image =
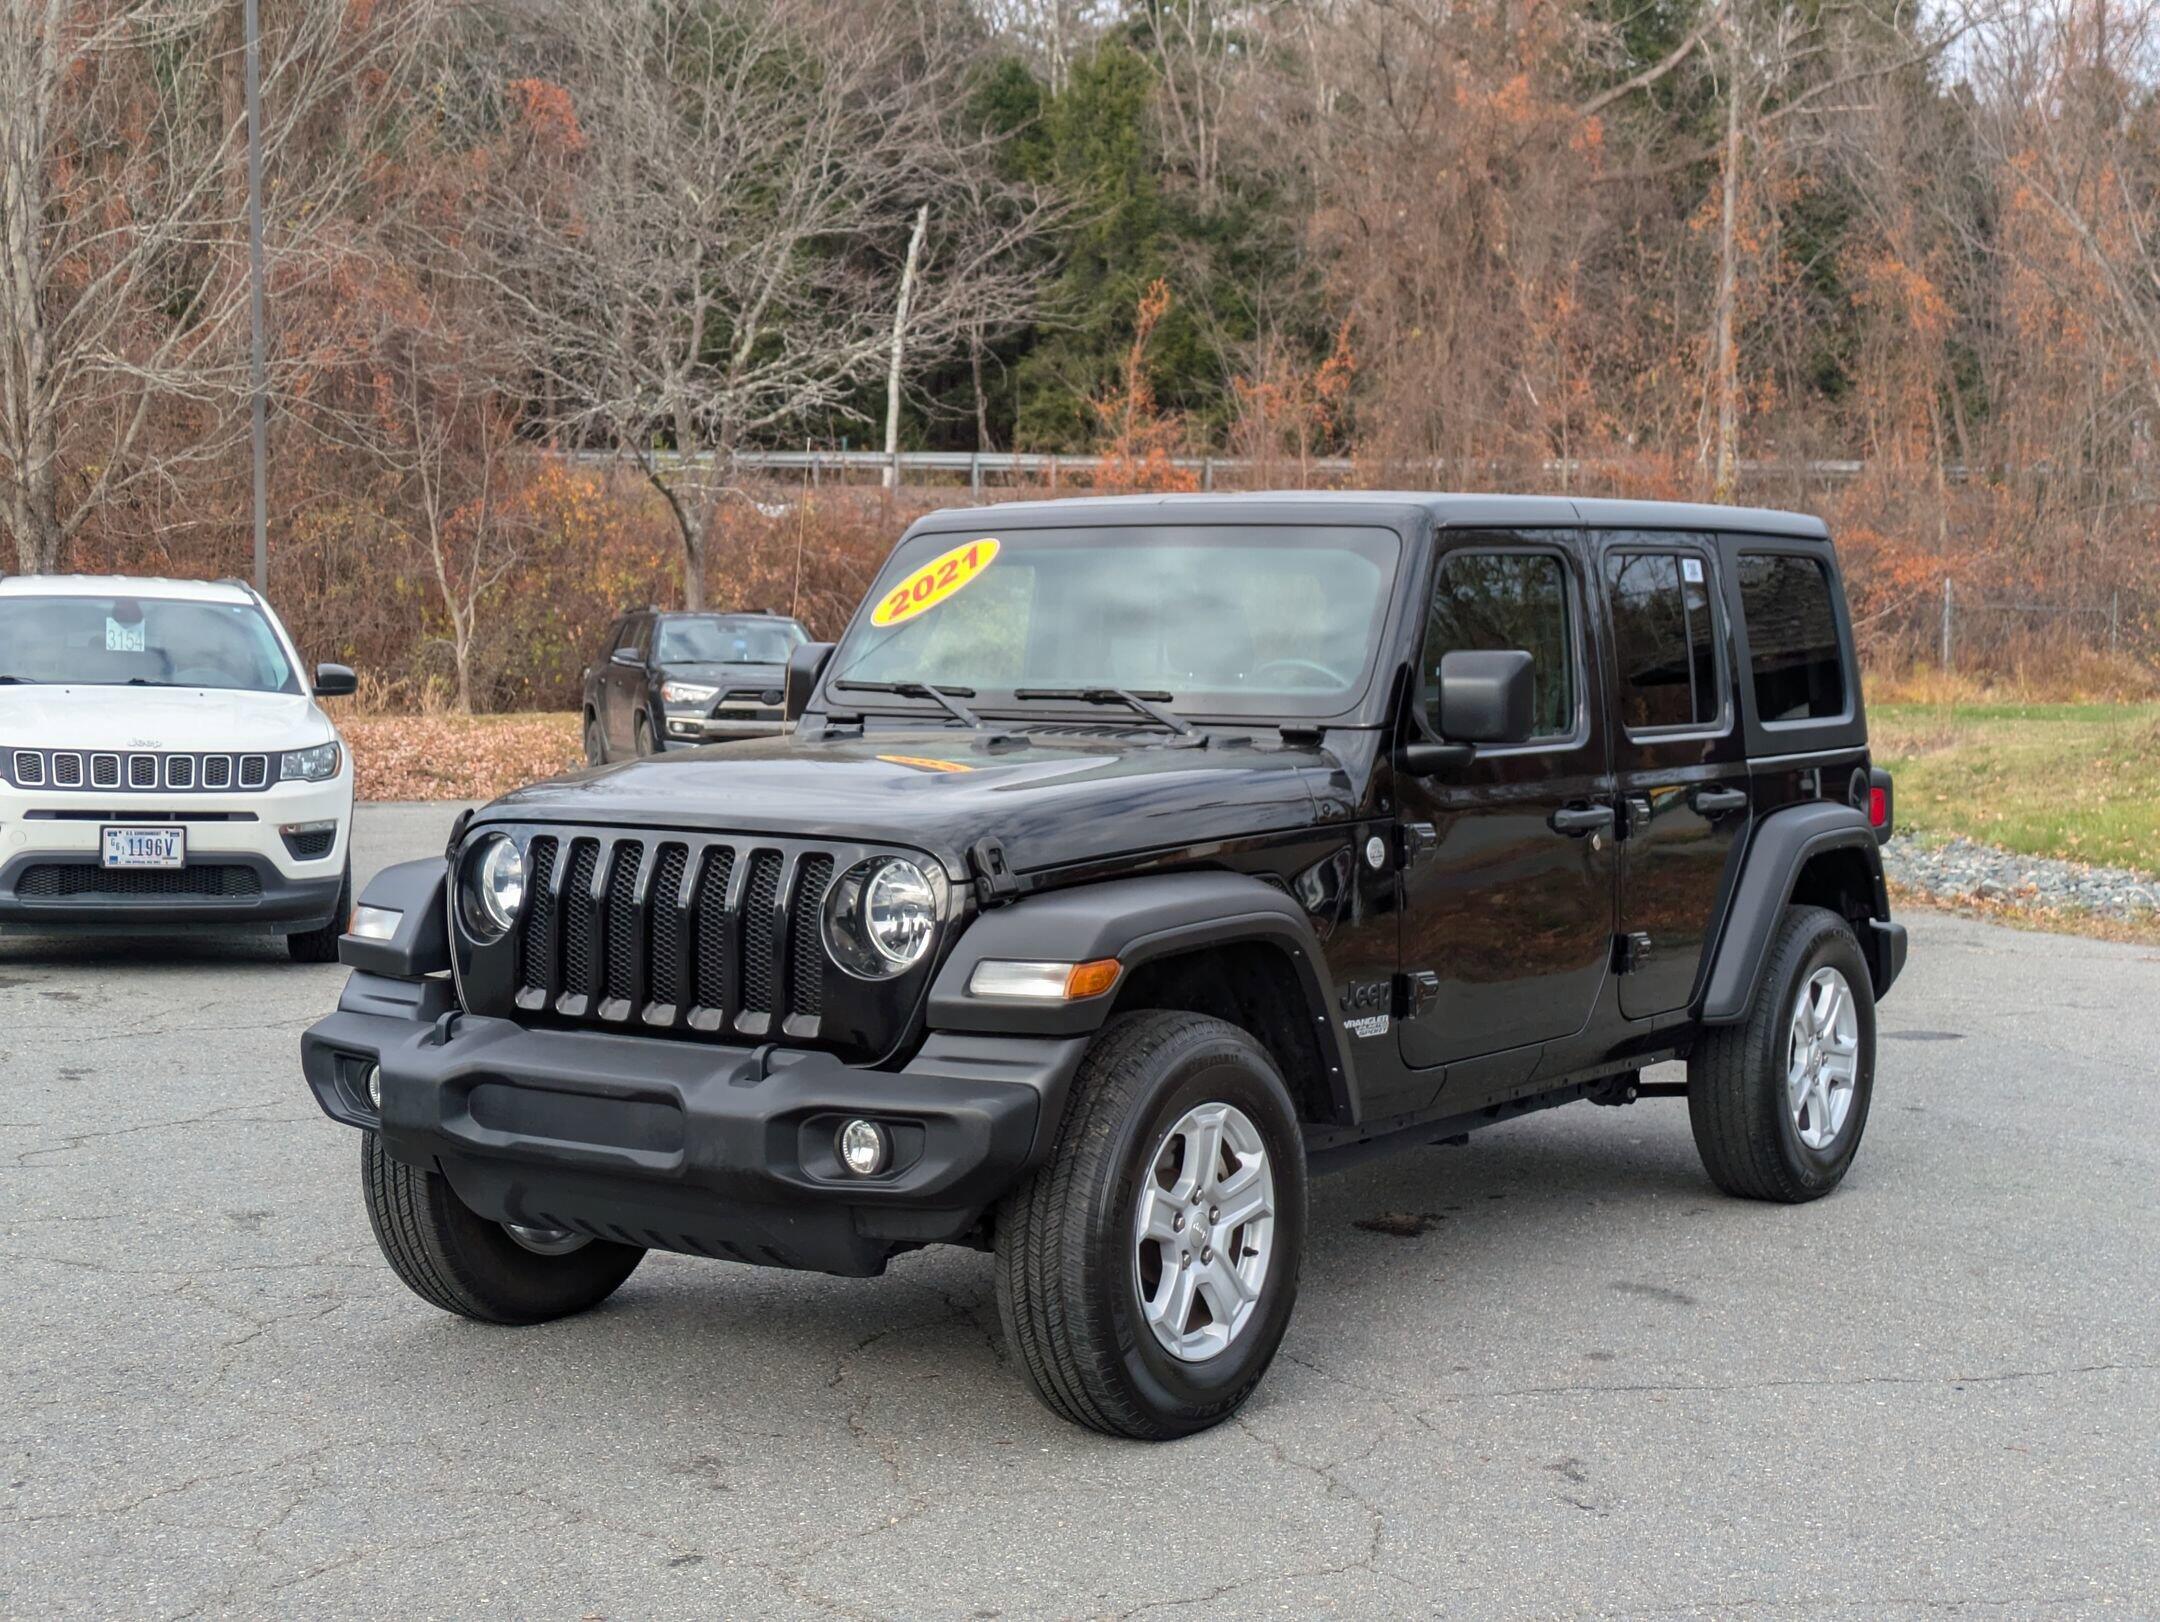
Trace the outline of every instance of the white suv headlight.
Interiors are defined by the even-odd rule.
[[[661,692],[664,703],[671,706],[701,705],[713,699],[719,690],[717,686],[669,680],[662,683]]]
[[[340,768],[342,754],[339,743],[332,741],[314,747],[283,753],[280,762],[280,779],[284,781],[324,781],[334,777]]]

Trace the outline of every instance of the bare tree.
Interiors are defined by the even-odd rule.
[[[161,491],[231,452],[246,384],[243,191],[237,183],[245,137],[228,69],[240,43],[229,0],[14,0],[0,11],[0,514],[22,571],[52,570],[100,506]],[[263,36],[263,75],[274,275],[287,286],[307,275],[311,228],[342,215],[372,156],[368,111],[397,97],[428,19],[425,0],[359,14],[338,0],[305,0],[280,9]],[[296,137],[327,119],[349,119],[359,133],[349,142],[310,141],[302,161]]]
[[[940,16],[821,0],[641,0],[618,10],[565,3],[547,14],[546,27],[561,43],[575,132],[562,142],[556,183],[528,187],[495,224],[501,279],[521,313],[565,436],[631,456],[670,507],[682,542],[686,600],[695,608],[707,600],[708,547],[718,503],[740,494],[733,453],[756,438],[832,417],[863,419],[859,395],[893,353],[897,294],[912,224],[927,206],[926,235],[899,336],[918,363],[956,352],[973,326],[1024,318],[1043,271],[1018,249],[1055,216],[1049,201],[1006,188],[996,210],[977,208],[970,171],[989,168],[987,145],[956,128],[968,51],[938,36]]]

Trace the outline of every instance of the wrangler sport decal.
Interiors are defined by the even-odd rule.
[[[895,626],[938,605],[970,584],[997,557],[1001,544],[996,538],[982,537],[950,550],[921,567],[884,593],[870,619],[874,627]]]

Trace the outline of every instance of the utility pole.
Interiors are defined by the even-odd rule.
[[[895,310],[888,377],[884,485],[887,490],[898,489],[900,455],[898,445],[904,338],[916,276],[929,216],[929,204],[924,202],[917,213],[906,254]]]
[[[253,578],[257,592],[268,592],[266,442],[266,347],[264,317],[264,268],[262,218],[262,141],[260,95],[259,0],[244,0],[244,42],[247,142],[251,347],[251,420],[253,491]]]

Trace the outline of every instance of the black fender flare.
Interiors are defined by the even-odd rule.
[[[927,1023],[931,1030],[1062,1036],[1091,1034],[1103,1026],[1116,999],[1113,993],[1068,1003],[1042,1005],[980,999],[967,993],[976,964],[995,959],[1078,962],[1115,957],[1121,965],[1119,984],[1146,962],[1216,945],[1259,942],[1280,949],[1293,970],[1323,1065],[1327,1091],[1339,1120],[1356,1120],[1359,1095],[1348,1045],[1330,989],[1332,983],[1322,946],[1305,912],[1292,898],[1249,874],[1198,871],[1109,880],[1043,893],[983,913],[959,936],[928,992]]]
[[[345,966],[368,974],[410,979],[451,970],[447,912],[448,860],[440,856],[388,866],[370,879],[359,897],[359,905],[399,913],[399,918],[388,939],[362,938],[346,932],[339,940],[339,959]]]
[[[1761,819],[1750,838],[1707,978],[1700,1019],[1707,1026],[1743,1021],[1752,1005],[1775,930],[1806,863],[1828,851],[1850,848],[1859,851],[1871,884],[1870,915],[1876,929],[1863,932],[1862,948],[1868,958],[1877,996],[1887,991],[1903,964],[1903,932],[1891,922],[1877,834],[1859,808],[1839,802],[1821,801],[1782,809]]]

